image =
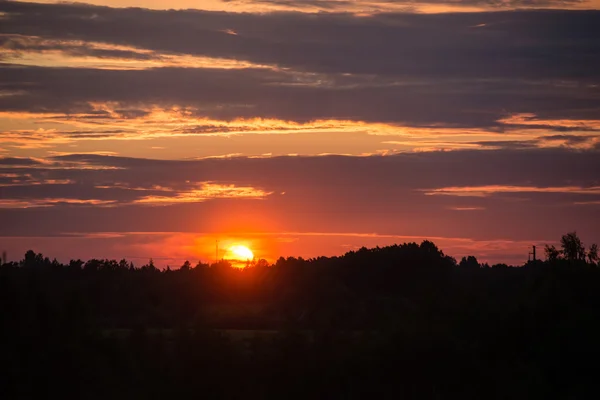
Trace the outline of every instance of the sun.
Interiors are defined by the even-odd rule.
[[[229,248],[229,252],[238,260],[251,260],[255,257],[253,253],[248,247],[240,245],[236,245]]]

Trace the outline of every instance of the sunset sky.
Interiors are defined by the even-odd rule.
[[[532,246],[556,242],[564,232],[576,230],[585,244],[600,242],[600,10],[600,0],[432,0],[428,1],[354,0],[97,0],[86,3],[0,1],[0,249],[17,261],[28,248],[65,262],[72,258],[127,258],[140,265],[152,257],[158,266],[180,266],[184,260],[214,262],[217,239],[223,254],[233,245],[249,246],[257,257],[273,261],[279,256],[339,255],[353,249],[429,239],[454,258],[475,254],[481,261],[522,264]]]

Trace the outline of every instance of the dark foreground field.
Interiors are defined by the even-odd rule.
[[[0,340],[0,395],[8,400],[55,397],[91,399],[202,398],[369,398],[496,399],[535,398],[590,399],[600,395],[598,386],[600,346],[600,269],[592,262],[564,258],[529,263],[521,267],[481,266],[473,259],[457,263],[428,242],[354,252],[334,258],[280,260],[271,266],[260,263],[240,271],[223,264],[190,266],[176,271],[160,271],[149,264],[141,268],[106,260],[62,265],[31,253],[19,264],[4,264],[0,270],[1,335]]]

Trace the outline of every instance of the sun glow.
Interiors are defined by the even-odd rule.
[[[240,245],[234,245],[236,246],[231,246],[229,249],[229,253],[231,254],[234,259],[242,261],[251,260],[255,257],[253,253],[248,247]]]

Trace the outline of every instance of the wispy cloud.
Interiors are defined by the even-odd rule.
[[[152,205],[168,205],[180,203],[194,203],[203,202],[212,199],[262,199],[273,193],[268,192],[248,186],[238,186],[231,184],[221,184],[209,182],[197,184],[197,188],[190,190],[174,192],[171,196],[145,196],[133,201],[137,204]]]
[[[488,185],[484,186],[447,187],[431,189],[422,189],[421,191],[430,196],[437,195],[451,196],[472,197],[485,197],[496,194],[507,193],[564,193],[577,194],[600,195],[600,186],[586,187],[573,186],[547,187],[499,185]]]
[[[483,207],[448,207],[448,209],[456,211],[481,211],[486,209]]]
[[[433,13],[487,11],[542,8],[569,9],[586,9],[593,8],[596,0],[460,0],[429,0],[417,2],[413,0],[203,0],[199,2],[195,0],[173,0],[167,1],[145,0],[87,0],[86,3],[124,7],[142,7],[159,10],[178,9],[197,9],[242,13],[263,13],[280,11],[310,13],[352,13],[356,15],[365,17],[380,13]],[[43,3],[61,3],[61,0],[39,0]]]
[[[77,205],[96,206],[109,206],[117,202],[110,200],[88,199],[59,198],[41,198],[37,199],[0,199],[0,209],[28,208],[53,207],[62,205],[79,206]]]
[[[591,132],[600,131],[600,120],[598,119],[553,119],[549,119],[539,118],[536,114],[530,113],[522,113],[520,114],[515,114],[498,120],[498,122],[504,125],[510,125],[523,126],[535,128],[568,131],[584,131]]]
[[[47,67],[82,68],[116,70],[140,70],[152,68],[167,68],[172,67],[193,68],[228,69],[242,69],[246,68],[263,69],[278,69],[276,65],[261,64],[232,58],[212,57],[197,55],[163,52],[116,44],[90,41],[62,39],[50,39],[41,37],[15,34],[0,34],[0,61],[16,65]]]
[[[175,140],[188,141],[191,137],[200,147],[216,148],[217,138],[238,140],[221,141],[221,147],[230,151],[193,155],[189,147],[178,145],[181,158],[194,158],[223,157],[229,154],[240,156],[259,156],[288,154],[295,149],[301,149],[303,155],[344,154],[358,156],[416,151],[553,147],[567,147],[579,149],[592,149],[600,143],[600,134],[592,134],[575,130],[559,134],[536,127],[507,125],[504,129],[487,128],[459,128],[451,126],[410,126],[405,124],[331,119],[300,122],[271,118],[212,119],[196,115],[201,111],[195,107],[167,107],[139,104],[134,106],[112,102],[93,102],[86,105],[90,109],[85,112],[73,113],[0,112],[0,119],[16,127],[36,125],[37,129],[13,129],[0,131],[0,136],[7,154],[21,154],[25,151],[36,151],[38,155],[83,154],[130,155],[132,151],[140,152],[140,146],[124,146],[114,143],[107,150],[85,150],[73,151],[65,146],[86,141],[88,147],[99,148],[94,142],[102,142],[104,147],[108,141],[132,141],[145,140],[160,146],[148,146],[146,152],[149,157],[157,154],[150,149],[164,149]],[[240,136],[291,135],[297,138],[282,139],[254,138],[253,142],[262,144],[250,146],[248,140]],[[172,139],[168,143],[161,139]]]

